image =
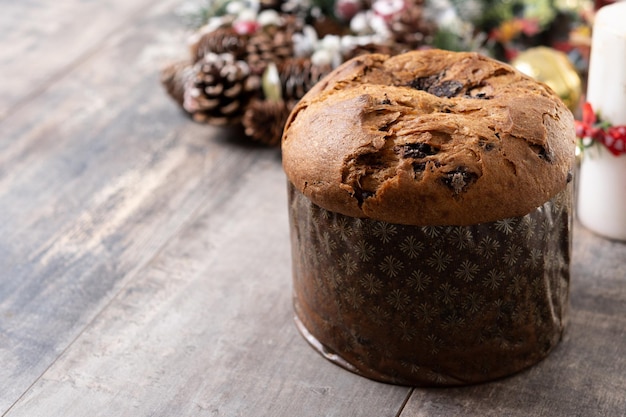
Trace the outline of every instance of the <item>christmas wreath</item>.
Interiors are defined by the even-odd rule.
[[[395,54],[419,48],[434,47],[451,50],[475,50],[505,61],[511,61],[521,51],[537,45],[548,45],[566,53],[581,74],[586,70],[585,47],[589,35],[586,14],[590,6],[589,1],[567,2],[567,6],[556,5],[554,0],[467,1],[457,0],[210,0],[184,15],[195,28],[189,42],[189,58],[170,64],[161,72],[161,82],[169,94],[195,121],[217,126],[242,124],[246,137],[271,146],[279,144],[286,119],[298,100],[318,81],[342,62],[365,53]]]

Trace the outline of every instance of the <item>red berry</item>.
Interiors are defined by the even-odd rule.
[[[362,6],[361,2],[358,0],[338,0],[335,5],[335,14],[340,18],[346,21],[350,20],[361,10]]]
[[[626,141],[626,126],[612,126],[608,128],[608,132],[613,138],[618,139],[625,139]]]
[[[258,22],[249,20],[251,21],[237,21],[233,23],[233,28],[238,34],[243,35],[247,35],[252,34],[258,30],[260,26]]]

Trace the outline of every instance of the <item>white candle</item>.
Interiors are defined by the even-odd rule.
[[[626,125],[626,2],[619,2],[601,8],[596,15],[593,30],[587,95],[587,99],[603,119],[614,125]],[[597,233],[613,239],[626,240],[626,153],[616,157],[600,144],[595,144],[590,148],[586,149],[582,160],[579,180],[578,199],[578,217],[582,224]]]
[[[626,2],[618,2],[601,8],[597,13],[594,24],[588,83],[587,100],[592,103],[594,109],[602,114],[603,119],[608,120],[615,125],[626,124]]]

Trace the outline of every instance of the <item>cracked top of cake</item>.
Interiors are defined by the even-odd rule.
[[[574,166],[575,134],[572,114],[550,88],[535,81],[507,65],[475,53],[461,53],[427,49],[391,57],[378,54],[360,56],[344,63],[311,89],[296,106],[286,124],[282,143],[283,165],[289,180],[314,203],[328,210],[356,217],[364,217],[394,223],[420,225],[468,225],[524,215],[548,201],[571,181]]]

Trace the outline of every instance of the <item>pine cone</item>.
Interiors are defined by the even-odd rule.
[[[278,70],[284,99],[289,100],[298,100],[322,78],[329,73],[333,68],[329,65],[313,65],[309,58],[290,58],[285,60],[278,65]]]
[[[402,12],[398,13],[394,16],[389,24],[389,28],[396,43],[400,47],[398,52],[404,52],[415,49],[428,43],[429,37],[433,34],[435,29],[433,23],[428,21],[424,15],[424,0],[408,0],[406,7]]]
[[[324,16],[317,18],[311,23],[318,35],[320,39],[327,35],[336,35],[341,36],[346,34],[350,31],[348,26],[341,23],[335,19],[328,17]]]
[[[244,115],[242,122],[245,134],[254,140],[269,146],[277,146],[280,144],[284,127],[288,117],[295,104],[294,100],[293,102],[253,99],[249,104]]]
[[[193,66],[193,75],[188,81],[185,89],[183,106],[192,116],[195,121],[216,125],[237,124],[241,119],[248,101],[260,90],[260,77],[251,74],[248,66],[245,61],[235,59],[232,54],[221,54],[209,53]]]
[[[243,59],[246,54],[246,45],[250,36],[239,34],[231,27],[220,27],[212,31],[198,35],[198,37],[190,46],[191,57],[194,62],[201,60],[206,54],[211,53],[221,54],[228,53],[233,55],[238,59]]]
[[[366,54],[377,54],[393,55],[397,54],[400,50],[397,44],[390,45],[384,44],[369,43],[364,45],[358,45],[345,54],[343,58],[346,61],[355,57]]]
[[[181,106],[183,105],[185,87],[193,75],[193,70],[192,65],[189,61],[181,61],[170,64],[162,70],[160,80],[169,95]]]
[[[254,74],[262,74],[269,62],[273,62],[277,64],[293,55],[293,34],[302,30],[303,25],[302,21],[294,16],[284,16],[285,23],[280,26],[270,26],[266,27],[252,35],[249,40],[247,46],[247,51],[246,62],[250,65],[251,69]]]
[[[259,5],[261,10],[265,10],[269,9],[278,11],[282,8],[281,7],[284,2],[283,0],[259,0]]]

